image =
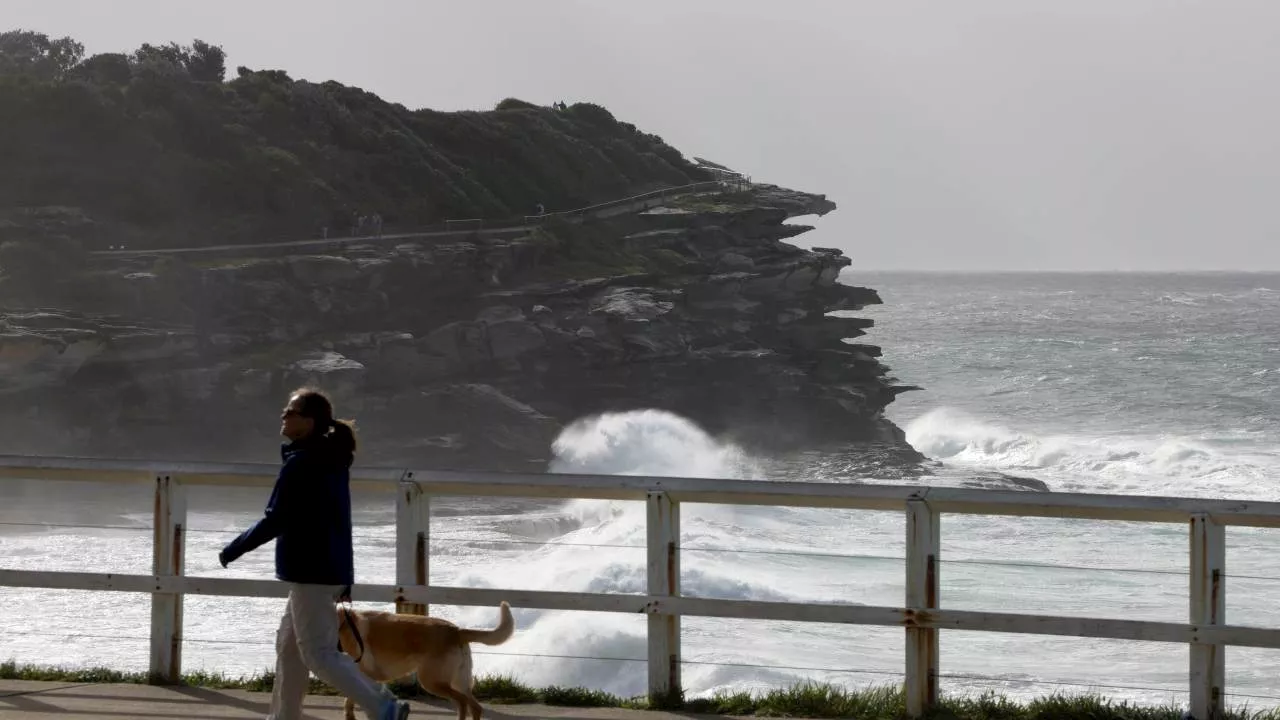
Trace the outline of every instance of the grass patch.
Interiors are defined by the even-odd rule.
[[[678,694],[652,702],[646,697],[623,698],[603,691],[564,687],[531,688],[508,676],[489,676],[477,679],[475,693],[482,702],[497,704],[541,704],[564,707],[614,707],[636,709],[662,709],[717,715],[812,718],[852,718],[856,720],[906,720],[905,699],[901,686],[887,684],[854,691],[826,684],[804,683],[760,693],[721,693],[705,698],[685,699]],[[1183,708],[1175,706],[1145,706],[1089,694],[1071,695],[1057,694],[1023,703],[998,694],[988,693],[974,696],[944,697],[939,706],[928,716],[929,720],[1182,720]],[[0,663],[0,680],[30,680],[87,683],[147,683],[147,673],[115,671],[103,668],[76,669],[23,665],[11,661]],[[187,686],[269,692],[274,681],[271,672],[242,678],[207,672],[184,673],[181,683]],[[1228,710],[1222,720],[1280,720],[1280,710],[1253,711],[1244,708]],[[431,697],[411,679],[394,682],[388,686],[397,696],[406,699]],[[337,691],[312,678],[311,693],[334,696]]]

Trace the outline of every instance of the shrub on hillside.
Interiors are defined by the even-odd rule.
[[[531,213],[539,203],[549,210],[577,207],[650,189],[705,179],[703,173],[659,138],[617,121],[604,107],[583,102],[558,110],[508,97],[490,112],[411,110],[355,87],[293,79],[285,71],[237,68],[234,78],[226,79],[226,58],[220,47],[196,39],[189,45],[144,45],[131,53],[107,53],[86,58],[76,41],[20,31],[0,35],[0,157],[7,158],[0,179],[0,207],[58,205],[80,207],[101,223],[139,230],[139,245],[225,243],[316,237],[325,226],[331,234],[346,232],[360,215],[381,214],[387,230],[427,225],[451,218],[509,218]]]

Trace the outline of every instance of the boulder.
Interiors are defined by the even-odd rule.
[[[534,320],[538,325],[548,328],[553,328],[557,326],[555,312],[550,308],[544,305],[539,304],[534,306],[531,310]]]
[[[289,258],[288,265],[290,273],[295,282],[303,286],[319,287],[352,282],[362,277],[361,268],[357,263],[347,258],[328,255],[302,255]]]
[[[491,385],[480,383],[461,383],[440,386],[398,398],[391,410],[428,447],[435,449],[437,457],[449,459],[440,463],[443,467],[456,467],[515,462],[545,463],[550,457],[551,443],[560,431],[560,423]]]
[[[416,385],[444,377],[450,372],[449,362],[443,357],[429,352],[410,332],[389,332],[376,336],[371,347],[358,356],[359,361],[368,368],[368,386],[389,389]]]
[[[716,261],[716,267],[718,271],[733,271],[740,270],[749,271],[755,267],[755,262],[750,258],[745,255],[734,252],[726,252],[718,257]]]
[[[430,354],[442,357],[452,367],[461,367],[488,361],[490,357],[485,330],[485,326],[481,323],[459,321],[444,325],[430,332],[422,341],[423,348]]]
[[[59,331],[46,331],[39,334],[25,331],[15,332],[0,332],[0,392],[11,392],[61,384],[77,373],[85,364],[102,353],[105,348],[104,338],[90,330],[66,329]]]
[[[187,331],[156,329],[127,328],[106,333],[108,340],[102,360],[131,363],[164,359],[187,354],[197,347],[197,339],[193,333]]]
[[[236,396],[243,400],[260,400],[271,396],[274,389],[273,378],[275,374],[270,370],[255,368],[238,370],[230,376],[230,380],[232,389]]]
[[[336,352],[330,351],[315,351],[306,354],[287,367],[286,378],[291,385],[317,387],[328,393],[337,400],[354,398],[359,395],[364,388],[366,370],[363,364]]]
[[[517,307],[509,305],[494,305],[485,308],[478,313],[476,320],[483,323],[489,324],[513,321],[522,321],[526,318],[523,311]]]
[[[783,288],[787,291],[793,293],[804,291],[817,283],[821,274],[826,269],[822,266],[816,265],[800,265],[788,274],[783,284]]]
[[[649,322],[671,312],[674,307],[674,302],[656,299],[654,292],[647,289],[630,287],[609,289],[597,296],[590,304],[590,312],[604,315],[613,320],[625,322]]]
[[[514,359],[543,347],[547,344],[542,330],[535,324],[521,319],[491,323],[486,329],[491,357],[496,360],[505,360]]]

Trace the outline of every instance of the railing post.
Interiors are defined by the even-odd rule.
[[[679,505],[664,492],[649,492],[647,499],[647,543],[648,595],[656,597],[674,597],[679,595],[680,564],[679,559]],[[648,615],[648,666],[650,699],[661,704],[667,704],[682,693],[680,651],[680,616],[661,612]]]
[[[923,499],[914,498],[907,501],[905,604],[907,610],[905,656],[905,701],[907,713],[912,718],[921,717],[937,703],[938,695],[939,641],[938,630],[916,626],[915,618],[939,607],[940,517]]]
[[[185,569],[185,530],[187,509],[184,490],[178,479],[168,475],[156,476],[153,527],[153,574],[159,577],[182,577]],[[153,684],[174,684],[180,682],[183,617],[183,595],[179,593],[167,593],[153,592],[151,598],[151,620],[149,678]]]
[[[396,509],[396,583],[400,586],[420,585],[427,586],[429,581],[430,499],[416,482],[408,479],[408,475],[400,481]],[[426,615],[429,607],[422,603],[397,602],[396,613]]]
[[[1204,626],[1225,624],[1225,528],[1206,513],[1193,513],[1190,522],[1190,625]],[[1225,646],[1218,644],[1194,642],[1190,645],[1189,662],[1189,675],[1191,702],[1190,711],[1194,720],[1218,720],[1224,716]]]

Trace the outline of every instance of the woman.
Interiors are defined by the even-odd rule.
[[[350,422],[334,419],[332,403],[322,392],[304,388],[294,393],[283,411],[281,433],[288,441],[282,448],[283,464],[262,518],[223,549],[218,557],[223,567],[274,538],[276,578],[289,584],[288,602],[277,635],[277,660],[269,720],[300,720],[310,671],[362,707],[370,720],[406,720],[410,707],[361,673],[353,660],[338,649],[338,631],[333,604],[345,596],[354,579],[349,471],[356,449],[356,437]]]

